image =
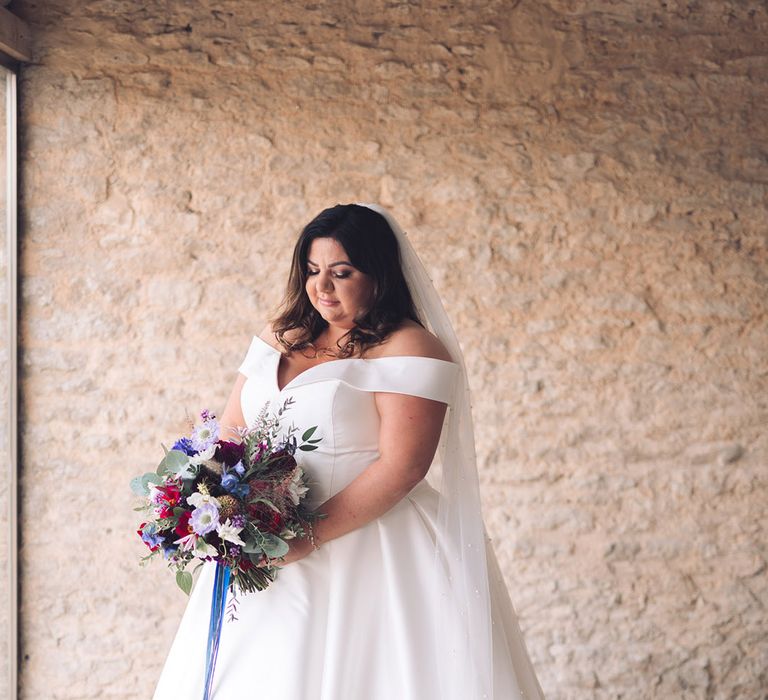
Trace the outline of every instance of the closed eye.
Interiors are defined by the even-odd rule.
[[[349,271],[344,273],[332,273],[332,276],[337,279],[342,279],[346,278],[350,276]],[[306,272],[307,276],[312,276],[318,274],[319,270],[314,270],[308,269]]]

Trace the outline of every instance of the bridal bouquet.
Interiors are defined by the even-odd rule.
[[[156,470],[132,479],[131,488],[143,501],[136,510],[147,514],[137,531],[151,553],[141,559],[142,565],[160,552],[176,572],[176,582],[188,595],[191,591],[193,574],[204,561],[215,560],[218,569],[226,570],[229,590],[248,592],[265,589],[276,577],[278,568],[269,564],[288,553],[288,539],[306,535],[305,526],[322,515],[310,510],[304,502],[308,487],[307,477],[294,458],[296,450],[310,451],[316,449],[320,438],[313,438],[317,426],[305,430],[298,441],[292,425],[279,440],[281,418],[294,399],[288,398],[273,416],[266,405],[252,426],[236,429],[240,443],[219,439],[219,424],[214,414],[204,409],[200,414],[201,422],[193,428],[189,437],[181,437],[169,450],[163,445],[165,455]],[[192,573],[185,568],[196,559],[199,563]]]

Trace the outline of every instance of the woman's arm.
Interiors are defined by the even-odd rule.
[[[239,435],[230,428],[238,427],[246,427],[245,420],[242,413],[241,402],[241,394],[242,388],[247,378],[244,374],[238,373],[238,374],[226,404],[223,412],[219,418],[220,434],[220,439],[231,441],[240,441]]]
[[[372,463],[348,485],[318,507],[317,511],[327,515],[313,523],[315,541],[320,545],[363,526],[385,513],[403,498],[427,473],[438,444],[447,404],[425,398],[391,393],[375,393],[375,399],[381,421],[379,437],[379,458]],[[280,566],[299,560],[313,551],[309,538],[297,538],[289,541],[289,552],[278,562]]]
[[[339,537],[366,524],[385,513],[404,497],[428,472],[437,447],[446,410],[446,403],[414,396],[389,393],[375,393],[375,399],[381,420],[379,436],[379,458],[372,463],[347,486],[322,504],[318,510],[328,515],[314,525],[315,538],[320,543]]]
[[[241,395],[242,389],[247,377],[239,372],[225,406],[224,410],[219,419],[220,431],[220,438],[224,440],[235,441],[239,441],[239,436],[230,428],[239,427],[246,427],[246,423],[242,413],[241,400]],[[262,339],[269,343],[274,343],[274,337],[271,331],[271,325],[267,324],[262,329],[259,335]]]

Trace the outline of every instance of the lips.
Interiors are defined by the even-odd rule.
[[[335,305],[339,303],[338,301],[327,300],[320,298],[319,297],[318,302],[321,304],[327,306],[331,306]]]

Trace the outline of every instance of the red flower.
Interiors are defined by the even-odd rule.
[[[245,445],[241,443],[230,441],[219,440],[214,455],[214,459],[225,464],[229,467],[234,467],[243,457]]]
[[[283,521],[283,517],[280,513],[263,503],[248,504],[247,510],[250,516],[255,520],[258,528],[277,534],[282,530]]]
[[[178,504],[181,496],[181,492],[179,486],[173,483],[169,483],[164,486],[157,487],[157,490],[163,494],[162,499],[171,509]],[[161,516],[165,518],[169,516]]]
[[[288,472],[293,470],[297,463],[293,455],[286,450],[282,449],[275,452],[270,455],[269,462],[269,469],[275,472]]]
[[[192,511],[184,511],[179,518],[178,523],[174,529],[175,533],[182,537],[189,535],[193,531],[189,525],[189,521],[192,513]]]

